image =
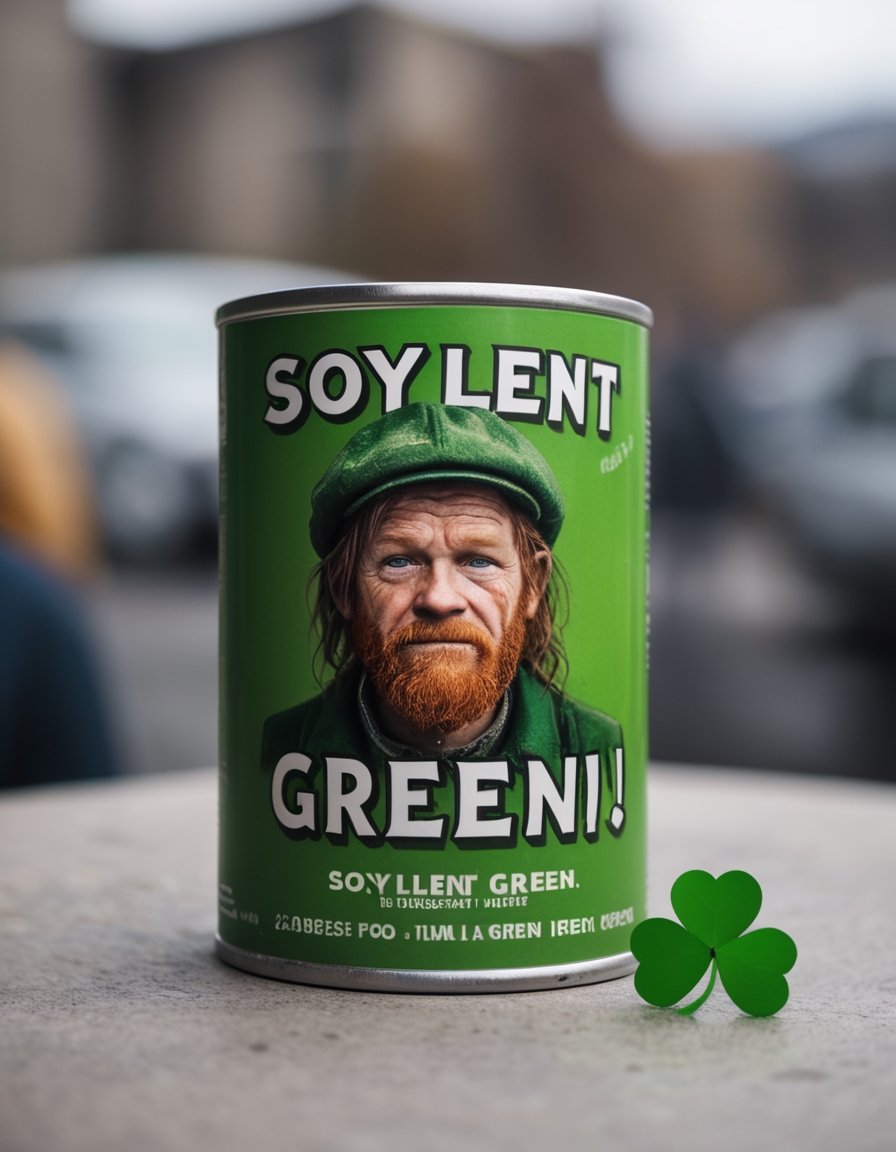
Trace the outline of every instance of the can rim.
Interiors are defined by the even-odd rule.
[[[653,326],[653,312],[648,306],[630,298],[583,289],[517,284],[458,282],[364,282],[311,286],[252,295],[224,303],[216,312],[216,326],[221,327],[233,322],[300,313],[327,311],[435,305],[525,307],[582,312],[632,321],[647,328]]]
[[[216,954],[224,963],[255,975],[291,982],[369,992],[422,993],[497,993],[532,991],[565,988],[614,980],[630,975],[637,968],[637,961],[630,951],[589,960],[521,968],[485,969],[441,969],[423,970],[370,968],[305,961],[259,953],[231,944],[216,932],[214,943]]]

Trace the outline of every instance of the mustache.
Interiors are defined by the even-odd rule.
[[[467,622],[456,620],[416,621],[398,631],[391,637],[389,646],[394,649],[414,644],[433,643],[463,643],[470,644],[481,650],[491,647],[491,637],[483,630]]]

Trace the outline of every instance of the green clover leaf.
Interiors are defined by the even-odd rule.
[[[630,947],[639,964],[635,977],[635,989],[647,1003],[668,1008],[688,994],[711,968],[708,986],[696,1000],[676,1011],[687,1016],[697,1010],[711,994],[718,976],[732,1001],[746,1014],[763,1017],[772,1015],[784,1007],[790,991],[785,976],[796,962],[797,950],[792,938],[775,927],[746,932],[758,914],[762,900],[761,887],[751,875],[742,871],[730,871],[716,878],[704,871],[692,870],[680,876],[671,889],[671,904],[681,923],[663,917],[643,920],[632,932]]]
[[[739,936],[753,923],[760,909],[762,898],[760,886],[750,874],[742,871],[730,871],[716,878],[704,871],[695,870],[683,874],[673,885],[670,895],[672,906],[681,923],[692,933],[710,947],[716,949]]]

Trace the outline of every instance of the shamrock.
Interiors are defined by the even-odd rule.
[[[797,950],[792,938],[776,928],[762,928],[744,934],[758,914],[762,900],[761,887],[751,875],[742,871],[729,871],[716,878],[704,871],[694,870],[681,875],[671,889],[671,904],[681,923],[666,918],[650,918],[638,924],[632,932],[630,948],[640,964],[635,975],[635,990],[650,1004],[666,1008],[678,1002],[696,986],[711,965],[710,979],[705,990],[695,1001],[677,1010],[681,1015],[690,1015],[705,1002],[714,988],[717,974],[731,999],[745,1014],[770,1017],[784,1006],[790,993],[785,976],[796,962]]]

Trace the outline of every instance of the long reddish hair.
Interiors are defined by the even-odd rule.
[[[323,681],[323,666],[330,666],[337,675],[350,670],[356,662],[350,623],[339,610],[338,604],[355,605],[356,577],[362,559],[399,494],[393,493],[381,497],[359,511],[330,553],[316,566],[311,575],[308,592],[312,614],[312,624],[319,638],[315,658],[317,680]],[[568,594],[566,577],[556,560],[552,560],[548,574],[540,556],[551,551],[532,521],[515,507],[507,505],[521,566],[522,582],[521,597],[524,601],[534,592],[538,598],[536,613],[526,624],[526,634],[521,659],[544,684],[562,686],[569,669],[560,633],[568,615]]]

